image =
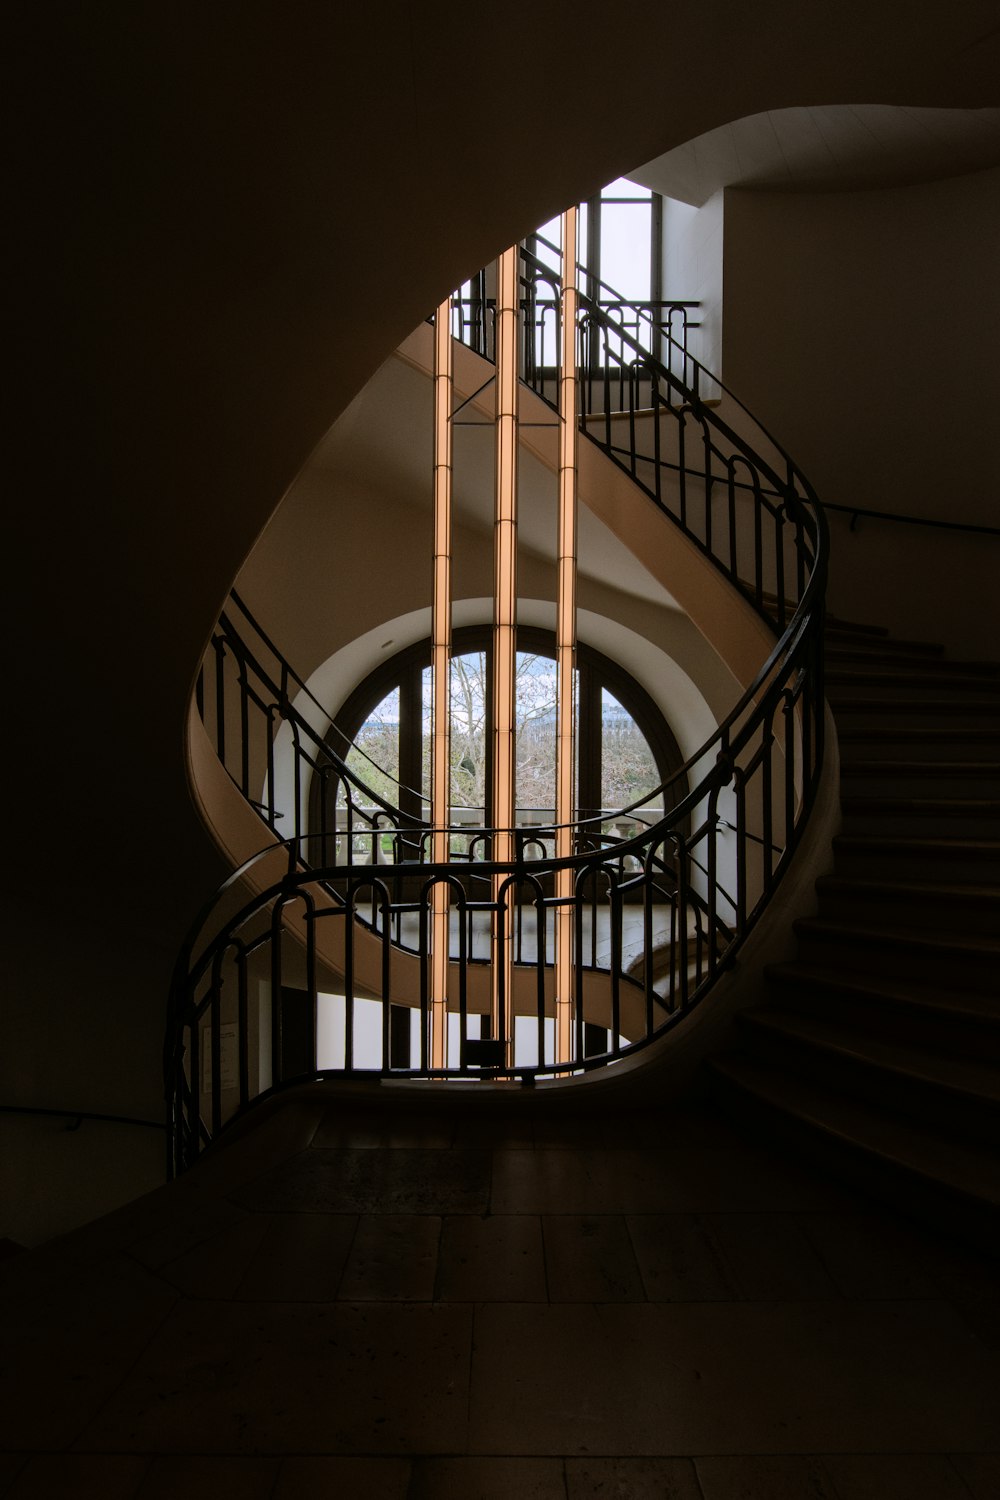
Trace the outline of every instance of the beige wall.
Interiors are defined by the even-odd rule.
[[[700,208],[671,198],[664,201],[664,295],[669,298],[700,301],[702,307],[692,314],[702,326],[690,334],[689,349],[710,372],[725,377],[722,364],[723,336],[724,191],[718,191]],[[711,397],[716,392],[706,387],[701,394]]]
[[[735,189],[726,193],[725,295],[726,381],[792,453],[824,501],[926,517],[1000,526],[1000,444],[995,439],[1000,383],[996,354],[1000,337],[1000,170],[920,186],[849,193],[793,194]],[[852,534],[846,518],[832,515],[831,610],[844,616],[885,624],[905,635],[941,640],[963,654],[995,654],[995,587],[1000,565],[1000,540],[862,519]]]

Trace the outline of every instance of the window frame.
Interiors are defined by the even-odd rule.
[[[603,718],[602,689],[606,689],[630,715],[649,745],[661,784],[669,782],[685,761],[662,709],[640,683],[618,663],[585,642],[577,642],[576,661],[579,678],[576,784],[577,818],[594,817],[607,810],[601,807],[601,753]],[[407,827],[424,824],[422,790],[422,673],[431,664],[431,639],[423,638],[378,664],[349,694],[334,716],[324,742],[339,754],[345,744],[352,745],[365,721],[389,692],[399,687],[399,810]],[[451,656],[485,651],[487,682],[492,678],[492,625],[482,624],[454,629]],[[540,627],[517,625],[517,650],[556,659],[555,633]],[[491,826],[492,750],[492,694],[486,694],[486,827]],[[320,829],[319,778],[314,776],[310,794],[310,826]],[[675,784],[666,812],[679,802],[688,788]]]

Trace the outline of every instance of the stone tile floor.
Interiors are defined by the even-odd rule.
[[[0,1496],[114,1500],[351,1497],[373,1500],[923,1500],[995,1500],[1000,1494],[1000,1266],[906,1222],[740,1135],[706,1105],[663,1112],[570,1118],[535,1103],[489,1114],[460,1101],[434,1114],[398,1100],[386,1108],[329,1107],[330,1093],[313,1089],[261,1112],[255,1128],[235,1132],[184,1179],[73,1235],[0,1264],[4,1354],[0,1374]]]

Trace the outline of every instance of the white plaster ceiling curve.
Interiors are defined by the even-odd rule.
[[[1000,108],[952,109],[880,104],[829,104],[771,110],[743,117],[707,132],[638,167],[627,175],[668,197],[699,207],[723,187],[735,186],[794,191],[830,191],[899,186],[982,170],[1000,164]]]

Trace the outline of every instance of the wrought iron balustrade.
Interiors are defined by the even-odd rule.
[[[685,342],[692,303],[645,304],[584,296],[580,339],[581,429],[720,570],[775,630],[776,644],[736,706],[669,783],[630,807],[602,812],[573,824],[573,856],[557,861],[552,822],[531,822],[514,830],[514,858],[493,864],[495,829],[452,823],[450,864],[432,862],[433,835],[418,788],[378,796],[349,746],[331,748],[328,716],[236,595],[219,620],[198,686],[197,706],[221,762],[274,839],[235,874],[199,918],[179,958],[171,998],[165,1062],[173,1167],[180,1171],[232,1119],[259,1097],[304,1078],[355,1075],[522,1079],[550,1078],[607,1065],[663,1036],[704,1000],[767,904],[800,838],[815,794],[823,753],[822,608],[826,561],[825,526],[809,485],[782,449],[696,359]],[[575,1057],[555,1060],[551,936],[559,907],[554,875],[572,869],[575,943]],[[433,892],[444,883],[450,894],[449,964],[450,1052],[446,1074],[432,1074],[428,1050],[429,936]],[[549,401],[558,369],[549,366],[545,329],[558,315],[547,267],[523,251],[523,375]],[[485,272],[454,301],[453,333],[477,353],[491,356],[492,312]],[[500,1038],[483,1037],[491,977],[489,933],[509,924],[515,959],[510,993],[500,993]],[[320,827],[309,827],[308,788],[319,786]],[[667,813],[647,824],[644,809],[661,794]],[[399,1017],[417,1017],[401,1041]],[[718,408],[702,397],[706,389],[722,395]],[[296,1004],[309,1023],[293,1025]]]

